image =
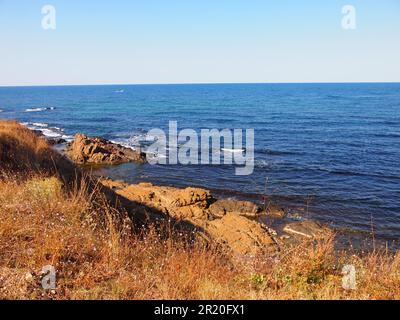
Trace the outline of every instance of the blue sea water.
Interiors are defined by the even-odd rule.
[[[69,138],[77,132],[100,136],[127,144],[132,143],[132,137],[141,137],[151,128],[167,128],[169,120],[178,121],[179,129],[190,128],[197,130],[204,128],[254,128],[256,169],[251,176],[235,176],[233,167],[227,166],[159,166],[127,164],[105,170],[114,177],[130,181],[147,181],[163,184],[183,186],[200,186],[214,189],[222,193],[258,200],[266,193],[280,204],[309,217],[331,223],[337,227],[369,232],[372,224],[377,236],[387,239],[400,240],[400,84],[222,84],[198,85],[142,85],[33,87],[0,87],[0,118],[16,119],[34,128],[43,130],[45,134]]]

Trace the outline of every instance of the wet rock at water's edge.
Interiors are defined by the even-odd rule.
[[[121,146],[121,145],[113,143],[103,138],[91,137],[81,134],[76,134],[73,143],[70,144],[67,149],[67,154],[75,163],[82,164],[120,164],[129,162],[146,163],[146,155],[139,150],[135,150]]]
[[[283,229],[283,231],[296,237],[299,237],[311,239],[322,237],[326,235],[331,232],[331,229],[318,222],[310,220],[304,220],[306,221],[295,222],[287,224]]]

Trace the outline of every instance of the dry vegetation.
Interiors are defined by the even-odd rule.
[[[246,259],[232,259],[215,249],[198,245],[189,245],[178,237],[161,237],[151,226],[140,232],[134,231],[124,212],[109,205],[105,197],[84,179],[66,184],[65,179],[74,175],[64,170],[74,170],[31,132],[12,122],[0,122],[0,298],[5,299],[400,299],[400,254],[380,253],[368,253],[361,257],[350,253],[334,251],[332,238],[284,249],[277,257],[254,257]],[[57,290],[43,290],[41,286],[41,269],[47,265],[55,266],[57,273]],[[357,271],[357,290],[342,290],[342,267],[346,264],[353,264]]]

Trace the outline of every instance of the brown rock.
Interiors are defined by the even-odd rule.
[[[286,215],[286,213],[284,209],[276,206],[270,206],[265,212],[266,216],[268,216],[274,218],[284,218]]]
[[[65,139],[61,138],[48,138],[47,141],[50,145],[55,145],[62,144],[68,142]]]
[[[75,162],[79,164],[119,164],[133,161],[134,162],[142,163],[146,162],[146,156],[143,152],[130,149],[101,138],[91,138],[81,134],[76,134],[75,136],[74,143],[70,144],[67,150],[67,155]]]
[[[123,181],[119,180],[104,179],[100,179],[101,184],[108,188],[115,190],[116,189],[122,189],[127,187],[129,185]]]
[[[233,213],[229,213],[222,218],[213,221],[208,224],[206,230],[211,236],[216,241],[232,250],[235,254],[244,255],[252,254],[252,255],[263,252],[268,252],[270,253],[278,251],[278,247],[272,236],[258,223]]]
[[[221,217],[229,213],[235,213],[251,218],[255,218],[259,216],[261,212],[261,208],[255,204],[251,202],[245,201],[241,201],[230,199],[221,199],[213,203],[209,208],[211,213],[212,214],[217,217]]]
[[[308,220],[304,221],[291,223],[285,226],[283,230],[285,232],[293,235],[311,239],[316,238],[318,238],[328,234],[328,233],[332,231],[327,227],[315,221]]]
[[[207,203],[211,197],[210,192],[207,190],[196,188],[181,189],[169,187],[161,187],[146,183],[142,183],[135,185],[130,185],[122,190],[118,190],[116,193],[128,199],[145,205],[151,208],[158,210],[175,218],[185,220],[208,219]]]
[[[147,183],[142,183],[115,190],[117,194],[136,203],[140,204],[163,213],[179,221],[183,221],[190,224],[202,232],[209,241],[214,241],[230,250],[234,253],[239,255],[254,254],[258,252],[274,252],[279,249],[270,233],[260,224],[255,221],[250,220],[240,215],[248,213],[255,214],[258,210],[257,206],[249,202],[240,202],[236,205],[234,200],[228,200],[225,202],[222,200],[215,202],[213,208],[215,215],[210,212],[209,203],[213,200],[209,190],[197,188],[191,188],[181,189],[170,187],[163,187],[157,186]],[[220,213],[221,208],[232,210],[238,210],[235,212],[227,212],[225,215]],[[111,182],[107,182],[103,184],[109,186]]]
[[[209,191],[204,189],[196,188],[187,188],[182,190],[178,189],[175,189],[171,194],[172,199],[171,204],[172,204],[178,207],[182,207],[191,205],[196,204],[200,204],[204,207],[207,203],[207,202],[211,197],[211,195]]]

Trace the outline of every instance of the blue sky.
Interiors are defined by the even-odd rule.
[[[0,0],[0,85],[112,84],[133,83],[203,83],[234,82],[329,82],[400,81],[400,0],[318,0],[282,0],[278,1],[256,0],[123,0],[106,1],[50,0],[45,1],[27,0]],[[45,4],[53,5],[56,10],[57,30],[43,30],[41,26],[42,15],[41,10]],[[341,27],[342,7],[349,4],[356,8],[357,26],[356,30],[345,30]]]

